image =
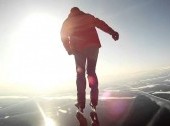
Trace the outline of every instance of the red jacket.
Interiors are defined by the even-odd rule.
[[[95,27],[96,27],[112,35],[112,33],[115,31],[110,27],[103,21],[97,18],[96,18],[92,15],[80,11],[77,13],[70,13],[68,17],[64,22],[61,29],[61,39],[66,50],[69,51],[71,50],[80,51],[88,47],[94,46],[100,48],[101,46],[97,32]]]

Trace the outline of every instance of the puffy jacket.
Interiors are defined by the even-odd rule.
[[[80,11],[77,13],[70,13],[68,17],[64,22],[61,29],[61,39],[66,50],[68,51],[72,50],[81,51],[86,48],[89,47],[94,46],[100,48],[101,46],[101,44],[95,27],[96,27],[102,30],[107,33],[111,34],[112,35],[114,31],[111,27],[110,27],[103,21],[97,18],[96,18],[92,15]]]

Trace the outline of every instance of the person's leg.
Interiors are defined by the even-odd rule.
[[[85,93],[86,87],[86,82],[85,73],[85,69],[86,57],[81,53],[76,53],[75,56],[76,69],[77,77],[76,81],[77,89],[77,97],[78,107],[82,109],[86,108],[85,107],[85,103],[86,97],[85,98],[86,92]]]
[[[98,80],[95,70],[96,70],[96,66],[98,55],[99,49],[97,48],[90,48],[88,49],[86,55],[87,53],[87,70],[88,78],[89,86],[91,89],[90,95],[91,101],[91,103],[94,107],[97,106],[98,102],[98,92],[99,94],[98,85]]]

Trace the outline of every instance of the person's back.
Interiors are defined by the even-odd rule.
[[[76,8],[73,8],[71,11],[71,12],[68,17],[63,24],[63,26],[61,32],[61,36],[63,43],[67,37],[67,39],[69,35],[69,40],[68,40],[66,40],[70,42],[70,47],[75,51],[81,51],[86,48],[92,46],[94,46],[100,48],[101,46],[100,42],[96,29],[96,27],[112,35],[116,32],[103,21],[96,18],[92,15],[85,13]],[[66,49],[67,51],[67,46]],[[63,44],[65,44],[64,42]]]
[[[98,37],[97,32],[95,28],[95,19],[92,15],[84,13],[85,12],[80,11],[75,14],[73,13],[70,14],[64,23],[65,28],[62,28],[66,31],[70,38],[69,39],[72,49],[80,51],[83,50],[83,49],[93,45],[94,46],[100,47],[101,45]]]

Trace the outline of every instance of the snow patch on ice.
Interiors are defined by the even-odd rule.
[[[170,79],[166,79],[165,82],[170,82]]]

